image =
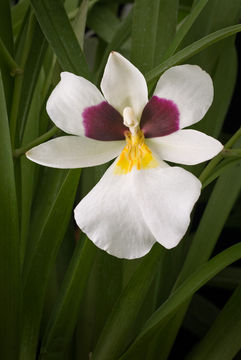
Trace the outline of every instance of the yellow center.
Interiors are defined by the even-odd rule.
[[[151,150],[147,146],[144,141],[144,136],[141,130],[139,130],[134,134],[127,130],[125,134],[126,140],[126,145],[120,155],[119,161],[117,163],[115,167],[115,174],[126,174],[130,172],[135,166],[137,170],[144,169],[154,168],[159,165],[157,161],[152,154]]]

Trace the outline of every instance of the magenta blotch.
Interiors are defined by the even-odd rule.
[[[148,138],[164,136],[168,135],[178,130],[179,130],[179,113],[178,109],[176,105],[173,101],[162,98],[156,97],[158,96],[153,96],[146,105],[141,116],[140,127],[143,132],[145,137]]]
[[[124,133],[128,128],[123,124],[123,119],[119,112],[110,105],[105,101],[97,105],[89,107],[84,110],[82,114],[83,118],[83,123],[85,131],[85,136],[93,139],[105,141],[119,140],[123,140],[125,138]]]

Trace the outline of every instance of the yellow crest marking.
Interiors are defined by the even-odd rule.
[[[125,135],[126,137],[126,145],[120,155],[120,157],[115,167],[115,174],[126,174],[130,172],[134,166],[138,169],[136,170],[154,168],[159,165],[157,161],[154,157],[151,151],[145,143],[144,138],[143,132],[139,130],[137,134],[132,134],[128,130]]]

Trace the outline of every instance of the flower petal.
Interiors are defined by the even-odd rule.
[[[77,136],[63,136],[51,140],[33,148],[26,153],[26,156],[31,160],[39,164],[46,166],[58,168],[79,168],[99,165],[109,161],[118,156],[125,145],[125,141],[112,141],[104,142]]]
[[[144,134],[145,138],[149,138],[163,136],[173,133],[179,129],[179,112],[177,107],[171,100],[161,99],[154,95],[149,101],[145,107],[142,114],[140,125],[140,127]]]
[[[135,115],[139,120],[142,112],[142,111],[148,100],[148,92],[146,82],[144,77],[140,71],[132,64],[126,59],[117,52],[112,52],[109,57],[107,62],[101,84],[101,88],[104,95],[107,101],[117,110],[122,114],[125,107],[129,107],[133,108]]]
[[[177,105],[180,115],[180,128],[189,126],[201,120],[209,108],[213,100],[213,85],[212,80],[209,74],[196,65],[182,65],[169,68],[160,78],[155,89],[154,94],[161,98],[172,100]]]
[[[142,213],[145,222],[157,241],[166,248],[173,248],[179,243],[187,230],[190,220],[190,214],[195,203],[200,195],[201,185],[200,181],[192,174],[179,167],[171,167],[161,168],[162,167],[143,171],[135,172],[135,196]]]
[[[86,108],[83,112],[83,123],[85,130],[85,136],[98,140],[110,141],[111,140],[120,140],[125,139],[124,132],[129,129],[123,124],[123,119],[119,112],[110,105],[105,101],[97,105]]]
[[[187,130],[181,130],[167,136],[149,139],[146,142],[150,149],[162,159],[168,161],[188,165],[192,165],[197,164],[210,159],[217,155],[223,148],[223,145],[217,140],[201,132],[194,130],[189,129]]]
[[[90,82],[82,77],[73,74],[68,72],[61,72],[61,80],[51,94],[48,100],[46,108],[49,116],[56,125],[65,132],[76,135],[84,135],[84,130],[82,120],[82,115],[84,108],[99,104],[105,100],[100,91]]]
[[[132,172],[126,175],[115,175],[114,170],[115,162],[107,171],[97,185],[92,190],[78,205],[75,210],[75,219],[78,225],[98,247],[117,257],[131,259],[143,256],[149,251],[155,242],[154,238],[146,225],[138,205],[133,197],[133,179]]]

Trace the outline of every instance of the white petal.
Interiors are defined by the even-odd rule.
[[[199,180],[190,173],[179,167],[173,167],[161,168],[162,167],[138,172],[135,172],[135,183],[136,189],[135,196],[142,213],[144,219],[146,223],[156,240],[166,248],[173,248],[178,244],[184,235],[189,225],[191,211],[200,194],[201,184]]]
[[[169,68],[160,78],[155,89],[154,94],[161,98],[172,100],[177,105],[180,115],[180,128],[189,126],[201,120],[211,105],[213,100],[213,85],[212,80],[209,74],[196,65],[182,65]]]
[[[155,240],[146,225],[138,205],[135,200],[133,188],[134,186],[132,172],[126,175],[115,175],[113,172],[114,163],[107,171],[97,185],[92,190],[79,204],[75,210],[75,219],[78,225],[98,247],[117,257],[131,259],[143,256],[150,250]]]
[[[100,141],[78,136],[64,136],[62,137],[56,138],[42,144],[33,148],[26,153],[26,156],[31,160],[42,165],[57,168],[79,168],[99,165],[109,161],[118,156],[126,144],[124,141]]]
[[[155,154],[159,157],[164,160],[187,165],[192,165],[197,164],[210,159],[217,155],[223,148],[223,145],[217,140],[201,132],[189,129],[187,130],[181,130],[174,133],[166,136],[149,139],[145,140],[147,144]]]
[[[101,84],[101,88],[104,95],[107,101],[117,110],[122,114],[125,107],[132,107],[137,118],[140,119],[142,111],[148,100],[148,92],[146,82],[144,77],[140,71],[132,64],[126,59],[117,52],[112,52],[109,56],[105,69]]]
[[[84,130],[82,122],[82,112],[87,107],[99,104],[105,100],[100,91],[90,82],[82,77],[73,74],[68,72],[61,72],[61,80],[51,94],[48,100],[46,109],[48,114],[57,127],[63,130],[64,132],[76,135],[80,135],[84,134]]]

